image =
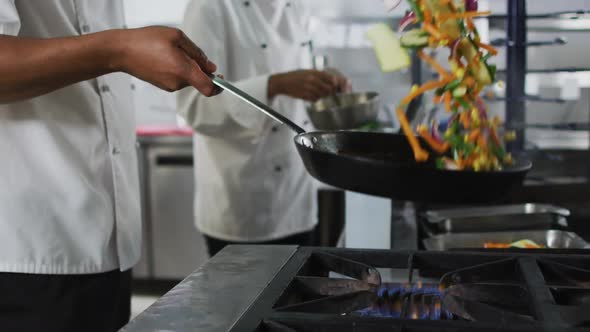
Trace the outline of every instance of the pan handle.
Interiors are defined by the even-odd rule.
[[[268,106],[221,78],[210,74],[210,76],[214,84],[220,87],[236,96],[273,119],[278,122],[287,126],[292,130],[298,134],[305,133],[305,130],[297,125],[293,122]]]

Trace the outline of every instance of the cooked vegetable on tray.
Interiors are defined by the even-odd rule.
[[[525,239],[523,240],[518,241],[511,243],[501,243],[487,242],[484,244],[484,248],[489,249],[495,249],[514,248],[533,249],[537,249],[544,248],[543,246],[539,245],[533,241]]]
[[[435,157],[437,167],[442,169],[484,171],[498,171],[513,163],[511,155],[506,152],[504,141],[515,138],[513,132],[501,136],[498,129],[501,121],[496,117],[489,119],[486,106],[480,96],[483,89],[495,81],[496,67],[488,61],[497,54],[497,50],[488,44],[483,43],[473,21],[474,17],[489,16],[489,11],[477,12],[477,0],[467,0],[460,6],[450,0],[407,0],[412,8],[401,21],[400,28],[401,32],[418,23],[420,27],[405,32],[399,40],[403,47],[415,50],[420,58],[438,73],[438,79],[427,82],[421,86],[413,86],[409,94],[400,103],[397,112],[402,128],[412,147],[416,161],[423,162]],[[431,90],[435,92],[434,103],[441,105],[449,114],[448,125],[442,130],[436,122],[413,129],[406,117],[405,109],[412,100]],[[450,52],[448,69],[427,54],[424,48],[444,48],[449,48]],[[416,134],[424,139],[436,156],[433,156],[421,146]]]

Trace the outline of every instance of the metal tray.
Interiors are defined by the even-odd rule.
[[[468,233],[446,234],[437,235],[423,240],[423,244],[427,250],[445,250],[455,248],[483,248],[485,242],[510,243],[525,239],[531,240],[538,244],[547,248],[562,249],[585,249],[588,243],[574,233],[555,230],[549,230],[547,231],[529,231],[507,232]]]
[[[427,225],[427,229],[434,233],[456,233],[489,232],[528,230],[546,230],[554,228],[556,226],[567,227],[567,218],[570,214],[569,210],[551,205],[536,204],[528,203],[529,204],[507,205],[484,207],[460,208],[431,211],[427,211],[424,215]]]

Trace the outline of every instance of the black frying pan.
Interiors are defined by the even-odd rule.
[[[432,161],[421,163],[415,162],[411,148],[405,136],[401,134],[378,133],[354,131],[331,131],[307,132],[277,112],[220,78],[212,77],[214,83],[237,96],[277,121],[283,123],[297,133],[294,139],[297,149],[306,168],[311,175],[320,181],[336,187],[361,193],[395,199],[434,203],[480,203],[497,201],[503,198],[512,190],[521,185],[525,176],[532,166],[530,161],[516,158],[515,164],[501,171],[479,172],[465,170],[457,171],[437,169]]]

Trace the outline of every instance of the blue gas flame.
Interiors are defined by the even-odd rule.
[[[443,320],[453,319],[453,314],[442,308],[442,294],[437,285],[408,284],[384,283],[376,290],[377,300],[368,307],[354,312],[358,315],[368,317],[377,317],[397,319],[403,318],[408,319],[435,320]],[[406,317],[401,317],[404,312]]]

